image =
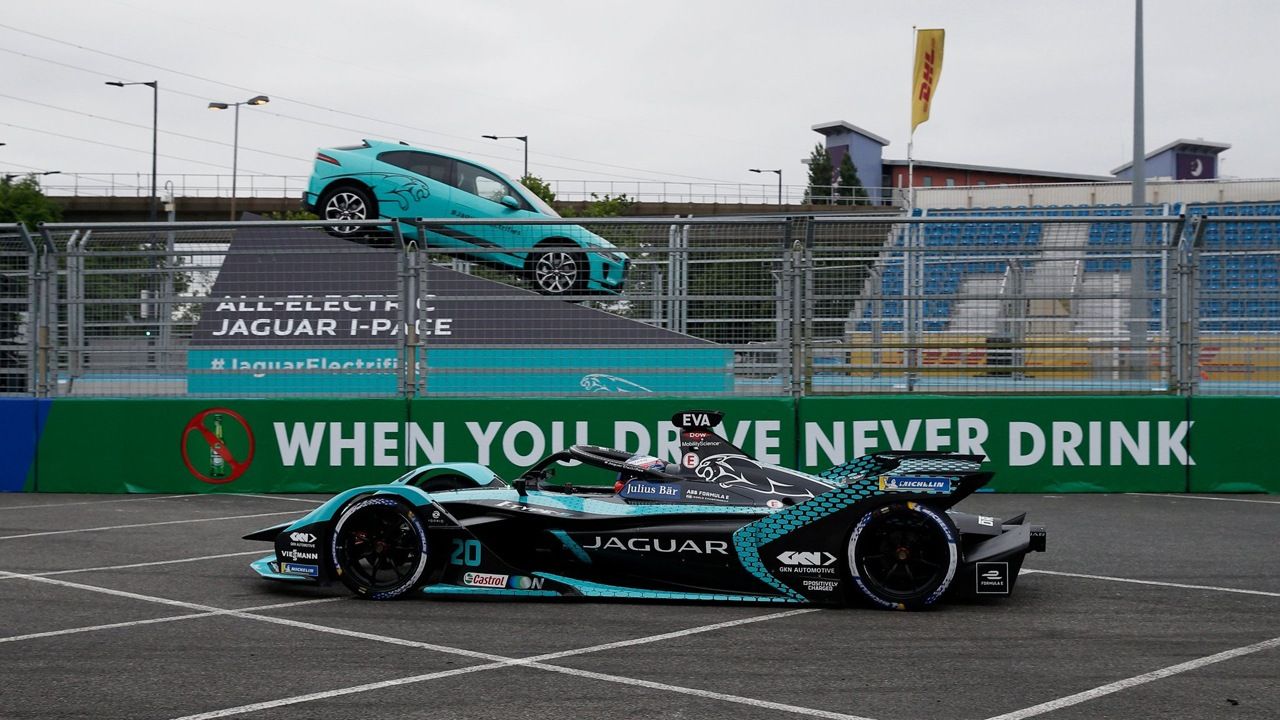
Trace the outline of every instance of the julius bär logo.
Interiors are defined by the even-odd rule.
[[[181,438],[181,451],[183,461],[190,473],[203,482],[214,484],[230,483],[243,475],[253,460],[255,445],[253,434],[248,424],[240,414],[225,408],[212,408],[200,412],[187,423]]]

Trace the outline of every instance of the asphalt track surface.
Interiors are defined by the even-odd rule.
[[[954,603],[928,612],[574,601],[410,600],[379,603],[351,599],[342,589],[283,586],[256,578],[247,563],[270,548],[238,539],[244,533],[292,518],[318,501],[318,496],[121,496],[2,494],[0,498],[0,718],[500,718],[848,718],[895,719],[1280,718],[1280,499],[1273,496],[979,495],[959,507],[1004,517],[1022,510],[1049,527],[1049,552],[1032,556],[1012,598]]]

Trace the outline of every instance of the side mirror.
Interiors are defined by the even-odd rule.
[[[501,204],[511,209],[515,210],[520,208],[520,204],[518,200],[512,196],[508,195],[504,195],[500,201]]]

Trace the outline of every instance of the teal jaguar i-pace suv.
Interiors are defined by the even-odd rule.
[[[463,158],[392,142],[365,140],[358,145],[318,149],[303,206],[323,219],[332,221],[386,218],[407,221],[402,227],[406,237],[417,237],[418,228],[410,222],[419,218],[438,219],[472,218],[501,220],[559,218],[559,214],[534,193],[494,169]],[[603,238],[576,224],[497,224],[487,225],[429,225],[422,240],[430,246],[475,251],[460,255],[463,259],[508,267],[523,276],[540,294],[557,295],[598,292],[617,293],[622,289],[629,257]],[[329,232],[355,240],[368,231],[358,226],[334,225]]]

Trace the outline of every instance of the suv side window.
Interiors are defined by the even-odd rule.
[[[501,201],[502,197],[508,195],[518,200],[522,209],[531,210],[527,203],[503,180],[497,176],[478,167],[459,161],[456,165],[457,181],[454,186],[466,192],[486,199],[496,203]]]
[[[451,184],[453,160],[426,153],[414,151],[390,151],[378,154],[378,160],[445,184]]]

